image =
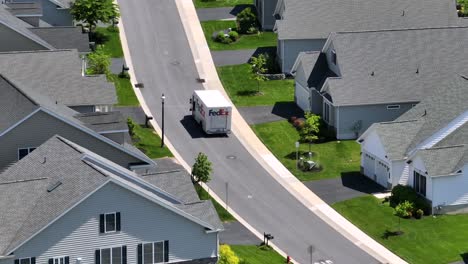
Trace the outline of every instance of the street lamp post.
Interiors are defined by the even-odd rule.
[[[164,139],[165,135],[164,126],[164,111],[165,97],[164,92],[161,97],[162,107],[162,131],[161,148],[165,147],[164,146]]]

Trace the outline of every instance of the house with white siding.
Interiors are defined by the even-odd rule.
[[[457,13],[455,1],[449,0],[359,0],[350,1],[342,0],[280,0],[276,1],[263,1],[267,11],[271,8],[266,5],[276,5],[274,15],[277,19],[273,30],[278,33],[277,56],[281,68],[284,73],[293,73],[292,67],[299,53],[309,51],[321,51],[326,42],[329,35],[333,32],[379,30],[392,29],[438,27],[457,26],[460,22]]]
[[[2,214],[0,221],[0,264],[61,264],[78,263],[82,264],[171,263],[198,264],[216,264],[218,255],[218,233],[224,229],[211,201],[199,201],[188,174],[184,181],[177,178],[177,184],[162,184],[157,180],[149,180],[60,136],[54,136],[26,157],[0,175],[0,210]],[[183,190],[183,198],[179,195]]]
[[[331,33],[321,52],[301,52],[293,67],[295,74],[295,101],[301,109],[321,115],[330,130],[334,131],[338,139],[356,139],[374,123],[392,121],[411,109],[428,95],[445,84],[446,80],[456,73],[468,76],[467,64],[468,56],[464,45],[459,44],[468,42],[468,27],[447,27],[443,28],[427,28]]]
[[[432,203],[433,213],[458,212],[468,212],[468,88],[468,78],[460,75],[453,75],[443,86],[439,86],[437,90],[413,108],[394,121],[374,124],[357,140],[361,146],[361,172],[384,187],[391,188],[399,184],[411,186],[422,196]]]
[[[79,113],[41,94],[25,85],[18,85],[0,74],[0,111],[3,113],[0,117],[0,161],[0,171],[23,158],[55,134],[61,135],[126,168],[146,166],[151,167],[155,165],[153,161],[140,151],[129,144],[128,126],[120,113],[116,112]]]

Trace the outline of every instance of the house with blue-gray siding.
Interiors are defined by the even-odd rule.
[[[445,80],[455,74],[468,74],[465,66],[468,62],[468,54],[464,45],[468,40],[468,27],[447,27],[437,28],[407,29],[332,33],[321,52],[301,52],[293,67],[295,74],[295,101],[302,109],[321,115],[328,127],[335,132],[338,139],[356,139],[374,123],[394,120],[414,106],[435,90],[440,88]]]
[[[458,18],[455,1],[449,0],[396,0],[392,1],[382,0],[357,0],[353,1],[339,0],[324,1],[320,0],[279,0],[277,1],[264,1],[266,5],[276,5],[274,16],[277,18],[274,29],[278,34],[277,57],[281,68],[284,73],[293,73],[292,67],[299,53],[309,51],[321,51],[330,33],[334,32],[378,30],[391,29],[436,27],[457,26],[462,21]]]
[[[199,201],[188,174],[184,181],[178,181],[177,185],[164,183],[138,175],[62,137],[54,136],[26,157],[0,175],[0,210],[2,214],[0,221],[0,264],[25,264],[72,263],[89,264],[166,263],[213,264],[217,262],[218,252],[218,234],[223,228],[211,201]],[[174,188],[182,189],[183,197],[177,192]]]

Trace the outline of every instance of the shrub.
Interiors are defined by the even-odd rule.
[[[127,120],[127,124],[129,129],[129,133],[133,138],[135,135],[135,134],[134,130],[137,125],[131,118],[128,118]]]
[[[239,264],[240,261],[237,255],[232,250],[229,245],[221,245],[219,249],[220,253],[218,264]]]
[[[408,218],[412,216],[413,207],[413,203],[412,203],[408,201],[404,201],[396,206],[395,211],[395,215],[396,215],[403,218]]]
[[[249,28],[248,29],[246,33],[249,34],[258,34],[259,32],[258,28],[253,26]]]
[[[391,195],[389,199],[390,206],[395,208],[397,205],[405,201],[409,201],[412,202],[416,201],[418,196],[416,192],[410,187],[409,186],[397,185],[392,190]]]
[[[117,33],[119,33],[119,29],[118,27],[114,25],[111,25],[107,27],[107,31]]]
[[[290,122],[293,123],[295,123],[293,122],[297,120],[297,117],[295,116],[291,116],[290,118]]]
[[[87,69],[89,74],[106,74],[109,72],[109,68],[111,63],[110,56],[108,55],[100,49],[97,49],[96,51],[89,54],[88,53],[87,60],[88,65]]]
[[[239,34],[235,31],[230,31],[228,35],[229,35],[229,37],[233,42],[239,39]]]
[[[240,33],[248,33],[250,28],[257,28],[257,18],[255,12],[254,13],[250,7],[249,7],[247,8],[246,8],[237,15],[237,28]]]
[[[297,119],[293,121],[293,126],[297,128],[298,129],[302,129],[303,125],[304,127],[304,122],[306,122],[302,119]]]
[[[414,215],[416,219],[421,219],[424,213],[423,210],[419,209],[417,210],[416,211]]]
[[[233,42],[233,41],[230,37],[230,35],[227,35],[223,32],[225,31],[220,31],[216,36],[215,41],[220,42],[225,44],[229,44]]]

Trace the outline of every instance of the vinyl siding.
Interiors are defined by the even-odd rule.
[[[259,16],[259,20],[263,29],[266,30],[272,30],[275,24],[276,19],[275,18],[273,14],[276,8],[276,3],[277,5],[278,0],[261,0],[258,2],[262,2],[260,8],[263,6],[262,10],[258,10]]]
[[[327,63],[330,70],[334,72],[337,76],[341,76],[341,74],[338,64],[339,66],[339,54],[336,54],[336,64],[333,63],[332,56],[332,52],[336,50],[335,49],[332,41],[328,47],[325,53],[326,53]]]
[[[0,23],[0,52],[21,51],[45,50],[49,50],[41,45],[13,30]]]
[[[124,167],[128,167],[129,163],[139,162],[139,160],[94,137],[41,111],[40,111],[16,127],[0,138],[0,144],[3,148],[0,148],[0,171],[10,164],[17,161],[17,149],[25,147],[37,147],[53,136],[57,134],[66,138]]]
[[[404,113],[408,110],[412,108],[412,103],[408,103],[404,104],[399,104],[401,109],[393,110],[388,110],[386,106],[390,104],[359,106],[343,106],[339,107],[339,117],[337,126],[339,130],[337,133],[337,139],[355,139],[365,131],[368,127],[374,123],[379,122],[383,122],[392,121]],[[353,129],[353,127],[358,121],[362,122],[360,128],[357,134]]]
[[[73,26],[74,22],[72,17],[69,11],[69,9],[63,9],[59,8],[49,0],[42,0],[42,5],[43,15],[41,19],[52,26]]]
[[[35,237],[15,251],[15,257],[36,256],[36,264],[47,264],[48,258],[65,255],[70,257],[71,263],[75,263],[75,258],[83,258],[82,264],[89,264],[94,263],[94,254],[96,249],[127,245],[128,264],[136,263],[137,251],[137,245],[143,241],[147,242],[169,240],[170,262],[212,257],[217,257],[217,233],[206,234],[203,227],[148,200],[113,183],[109,183],[99,190]],[[99,214],[120,211],[122,231],[115,233],[99,234]]]
[[[277,56],[280,58],[282,71],[285,73],[290,73],[293,66],[300,52],[309,51],[321,51],[326,41],[325,39],[311,39],[307,40],[282,40],[284,47],[282,55],[280,51]],[[281,40],[278,41],[281,42]]]
[[[95,112],[95,106],[93,105],[89,106],[68,106],[72,109],[78,112],[83,113],[88,113]]]

